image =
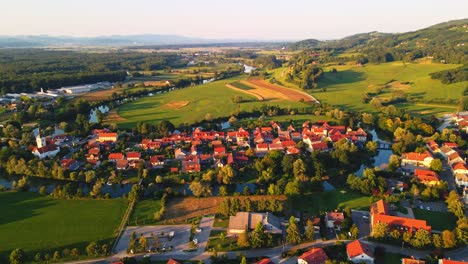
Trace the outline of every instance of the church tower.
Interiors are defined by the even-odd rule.
[[[37,145],[38,148],[42,148],[42,147],[46,146],[46,139],[40,136],[40,132],[36,137],[36,141]]]

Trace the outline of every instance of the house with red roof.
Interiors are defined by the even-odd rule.
[[[300,154],[301,152],[301,150],[299,148],[295,147],[288,147],[286,151],[286,154],[291,155]]]
[[[453,142],[445,142],[444,141],[443,146],[449,147],[453,149],[454,149],[458,148],[458,144]]]
[[[274,264],[274,262],[273,262],[268,258],[264,258],[259,261],[254,264]]]
[[[126,155],[128,161],[136,161],[140,159],[141,157],[141,153],[139,152],[128,152]]]
[[[464,261],[460,261],[448,259],[439,259],[439,264],[464,264],[468,263],[468,262]]]
[[[186,173],[199,172],[201,171],[200,158],[199,160],[198,156],[194,156],[190,155],[190,156],[185,157],[184,161],[182,161],[182,171]]]
[[[108,161],[113,162],[118,162],[116,161],[121,160],[125,159],[125,158],[124,154],[120,153],[110,153],[108,156]]]
[[[219,147],[215,147],[214,150],[214,155],[225,155],[226,153],[226,148],[223,146]]]
[[[465,163],[465,160],[458,154],[459,153],[454,151],[454,152],[447,156],[447,160],[450,166],[451,165],[457,163]]]
[[[455,174],[467,174],[468,176],[468,168],[465,163],[459,162],[457,163],[456,163],[451,166],[454,175]]]
[[[315,142],[310,145],[310,149],[313,151],[327,151],[329,149],[327,143],[325,142]]]
[[[425,261],[423,260],[419,260],[412,258],[402,258],[402,264],[425,264]]]
[[[346,245],[346,249],[348,258],[351,262],[356,263],[364,263],[373,264],[375,259],[372,252],[369,247],[368,245],[364,244],[360,241],[356,240]]]
[[[370,205],[372,206],[370,208],[371,222],[371,230],[375,224],[380,223],[387,223],[389,230],[398,230],[403,233],[407,231],[413,233],[420,229],[427,230],[425,231],[431,232],[432,230],[431,226],[427,225],[426,220],[421,220],[390,215],[390,212],[388,204],[382,200],[380,200]]]
[[[322,264],[329,259],[325,252],[322,248],[313,248],[308,251],[304,253],[300,256],[299,255],[297,264],[318,264],[318,263]]]
[[[367,142],[367,133],[361,128],[360,128],[355,131],[354,131],[350,128],[349,127],[345,135],[347,135],[353,139],[353,141]]]
[[[333,211],[335,212],[327,212],[325,216],[326,225],[328,228],[332,228],[339,229],[341,225],[341,224],[344,220],[344,214],[341,212]]]
[[[128,169],[129,165],[129,164],[128,160],[122,159],[118,160],[117,159],[116,165],[116,169],[119,170],[124,170]]]
[[[257,156],[262,156],[264,155],[269,151],[268,144],[264,143],[261,143],[256,145],[256,150],[255,148]]]
[[[179,262],[171,258],[167,261],[167,264],[181,264],[181,262]]]
[[[163,168],[165,164],[165,159],[164,155],[155,155],[150,157],[149,163],[153,169],[159,168]]]
[[[80,166],[79,162],[74,159],[63,159],[59,162],[61,163],[61,167],[65,169],[66,170],[74,171],[78,170]]]
[[[431,162],[433,161],[433,157],[432,154],[427,151],[423,153],[411,152],[407,153],[403,153],[401,157],[401,165],[403,166],[408,165],[417,166],[421,166],[430,167]]]
[[[414,174],[415,178],[420,182],[428,186],[432,186],[437,185],[440,183],[439,175],[433,171],[429,170],[419,169],[415,169]]]
[[[118,136],[118,134],[116,133],[99,133],[98,136],[97,141],[102,142],[108,141],[111,142],[117,142]]]
[[[439,259],[438,262],[438,264],[467,264],[468,262],[463,261],[459,261],[447,259]]]
[[[270,151],[274,150],[283,151],[284,149],[283,145],[280,143],[272,143],[271,145],[270,143],[268,147]]]

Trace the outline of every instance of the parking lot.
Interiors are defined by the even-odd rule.
[[[365,237],[369,235],[370,235],[370,213],[365,211],[362,211],[352,210],[351,215],[352,213],[352,219],[354,223],[358,227],[359,231],[359,238]]]
[[[135,233],[138,238],[142,234],[146,237],[150,237],[152,233],[159,238],[160,246],[166,249],[172,248],[172,252],[177,251],[181,251],[185,249],[189,249],[189,242],[191,226],[189,225],[162,225],[158,226],[147,226],[127,227],[122,235],[119,240],[115,250],[118,255],[127,255],[127,250],[131,234]],[[170,239],[168,236],[170,232],[174,232],[174,236]]]

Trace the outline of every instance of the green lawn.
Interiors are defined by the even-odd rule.
[[[147,199],[149,200],[143,200],[138,202],[135,207],[129,220],[129,225],[145,225],[154,224],[157,222],[153,220],[154,213],[159,211],[161,207],[161,201],[159,200],[151,200]]]
[[[265,104],[273,105],[277,105],[281,107],[308,107],[304,103],[282,100],[275,100],[267,102],[259,102],[253,97],[241,92],[226,87],[225,84],[238,81],[248,76],[242,75],[205,84],[156,95],[149,97],[145,97],[129,103],[122,105],[118,110],[119,115],[127,120],[119,121],[119,126],[125,128],[133,127],[137,122],[141,122],[155,123],[164,120],[170,121],[176,125],[184,123],[192,123],[203,120],[208,113],[212,118],[221,117],[227,117],[238,110],[237,105],[231,99],[238,94],[248,101],[239,104],[240,111],[250,111]],[[175,108],[173,103],[183,103],[187,103]]]
[[[226,237],[222,241],[220,238],[220,234],[223,233],[227,233],[224,231],[217,231],[213,230],[212,232],[211,230],[210,236],[207,243],[207,251],[209,251],[215,249],[218,251],[234,251],[243,249],[241,248],[237,245],[237,240],[234,236]]]
[[[0,196],[0,263],[2,258],[7,256],[12,249],[23,248],[28,254],[42,250],[53,253],[55,249],[78,247],[83,252],[84,248],[91,241],[111,241],[123,215],[127,202],[123,199],[95,200],[59,200],[29,192],[2,192]]]
[[[353,209],[364,210],[368,210],[371,202],[371,197],[366,196],[356,193],[349,191],[334,190],[329,192],[315,193],[304,195],[294,198],[290,199],[290,204],[291,208],[311,215],[315,215],[336,209],[343,209],[347,207]]]
[[[234,83],[230,83],[237,88],[244,90],[250,90],[255,89],[251,87],[240,82],[232,82]]]
[[[402,254],[401,254],[386,252],[383,257],[379,258],[377,258],[375,263],[378,264],[397,264],[401,263],[401,260],[402,258],[406,258],[410,257]]]
[[[368,64],[362,67],[351,65],[325,67],[325,72],[322,79],[319,83],[319,88],[325,88],[326,92],[312,92],[313,96],[323,103],[327,103],[341,107],[348,110],[374,112],[376,111],[372,106],[361,102],[361,95],[365,92],[371,92],[377,88],[391,81],[402,82],[410,82],[410,85],[394,86],[384,89],[382,94],[378,97],[388,97],[393,89],[402,89],[406,94],[419,99],[459,99],[468,82],[462,82],[451,84],[443,84],[438,80],[434,80],[428,75],[431,73],[458,67],[460,65],[448,64],[424,63],[414,63],[390,62],[392,63],[372,64]],[[422,103],[397,104],[397,107],[405,109],[412,112],[421,113],[425,115],[456,111],[456,106],[434,104],[426,105]],[[287,83],[285,79],[287,68],[280,68],[272,71],[272,76],[289,87],[298,88],[293,84]],[[336,68],[338,72],[333,74],[328,71],[332,68]]]
[[[433,230],[437,230],[441,231],[446,230],[453,230],[456,226],[456,221],[457,221],[456,217],[452,213],[446,212],[442,212],[430,211],[417,208],[416,207],[413,211],[416,219],[420,219],[428,221],[427,222],[427,224],[431,226]]]
[[[229,219],[227,218],[228,219],[223,219],[220,217],[216,217],[214,222],[213,227],[226,228],[228,227],[229,223]]]

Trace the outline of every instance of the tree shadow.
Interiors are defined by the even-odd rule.
[[[351,70],[343,70],[345,71],[340,71],[335,73],[327,72],[323,73],[323,78],[319,83],[319,87],[322,89],[326,89],[333,85],[359,82],[365,80],[365,75],[364,73]]]
[[[40,195],[34,193],[24,192],[6,192],[8,193],[3,193],[1,197],[2,199],[0,207],[1,208],[0,219],[0,225],[19,221],[39,215],[38,209],[54,205],[56,201],[49,199],[37,199]]]

